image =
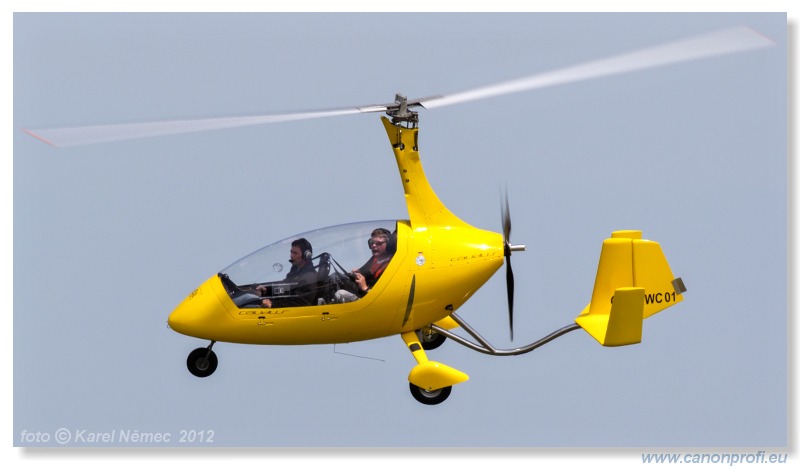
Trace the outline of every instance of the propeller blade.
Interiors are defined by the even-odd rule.
[[[520,92],[642,70],[684,62],[748,51],[775,45],[770,39],[747,27],[739,27],[719,31],[615,56],[527,77],[444,96],[423,99],[415,101],[426,109],[430,109]]]
[[[510,339],[512,342],[514,338],[513,333],[513,316],[514,294],[514,280],[513,271],[511,265],[510,256],[510,252],[506,257],[506,273],[507,291],[507,295],[509,314]]]
[[[53,146],[62,147],[91,144],[149,137],[162,136],[248,126],[271,123],[294,121],[375,112],[386,112],[388,108],[385,104],[368,106],[328,110],[252,116],[186,120],[179,120],[123,124],[101,125],[28,130],[22,129],[28,134]]]
[[[503,227],[503,231],[504,241],[508,247],[510,241],[511,227],[510,211],[509,206],[507,189],[504,194],[504,200],[501,209],[502,221]]]
[[[506,269],[507,299],[508,303],[509,317],[510,337],[513,342],[513,315],[514,293],[514,280],[513,271],[511,265],[511,247],[510,243],[511,225],[510,211],[509,207],[507,189],[504,192],[504,198],[501,207],[501,213],[503,229],[504,255],[505,255]]]

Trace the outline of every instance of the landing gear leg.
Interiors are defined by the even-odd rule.
[[[410,390],[413,397],[419,402],[426,405],[436,405],[441,403],[449,397],[453,385],[466,381],[469,376],[457,370],[441,363],[429,361],[419,337],[417,331],[409,331],[400,335],[418,363],[410,372],[408,377]]]
[[[218,364],[218,360],[212,348],[216,341],[211,341],[208,347],[194,349],[189,355],[187,359],[187,367],[191,374],[198,377],[206,377],[211,375],[216,369]]]

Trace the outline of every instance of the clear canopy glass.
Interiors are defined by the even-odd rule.
[[[372,256],[368,241],[374,229],[382,228],[392,233],[396,232],[397,220],[379,220],[346,224],[316,230],[296,235],[266,246],[242,258],[224,269],[220,273],[223,283],[236,304],[241,307],[260,307],[263,296],[291,295],[291,290],[297,286],[286,279],[292,265],[289,261],[291,245],[294,240],[304,238],[312,245],[312,257],[319,293],[314,295],[316,301],[327,302],[333,301],[332,291],[344,287],[347,282],[345,274],[364,265]],[[276,291],[259,292],[255,289],[266,284]]]

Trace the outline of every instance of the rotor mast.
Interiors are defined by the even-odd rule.
[[[420,158],[418,143],[418,113],[408,109],[414,104],[398,93],[395,104],[387,107],[386,113],[391,119],[381,118],[387,133],[395,156],[404,190],[410,221],[413,227],[440,227],[469,226],[454,214],[443,204],[434,191],[425,175]]]

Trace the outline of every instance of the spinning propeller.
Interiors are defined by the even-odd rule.
[[[506,191],[501,209],[501,213],[503,229],[504,251],[506,266],[506,273],[507,293],[509,316],[510,339],[513,341],[513,311],[514,289],[514,280],[513,271],[511,265],[511,253],[515,251],[525,251],[525,245],[510,245],[511,223],[510,214],[507,191]]]
[[[409,100],[399,96],[394,103],[305,112],[238,117],[167,121],[125,124],[25,130],[28,134],[51,145],[63,147],[212,130],[281,122],[377,112],[385,112],[396,119],[416,121],[416,113],[409,108],[418,107],[431,109],[525,91],[543,88],[706,58],[753,50],[774,45],[773,41],[745,26],[715,32],[565,68],[448,95]]]

